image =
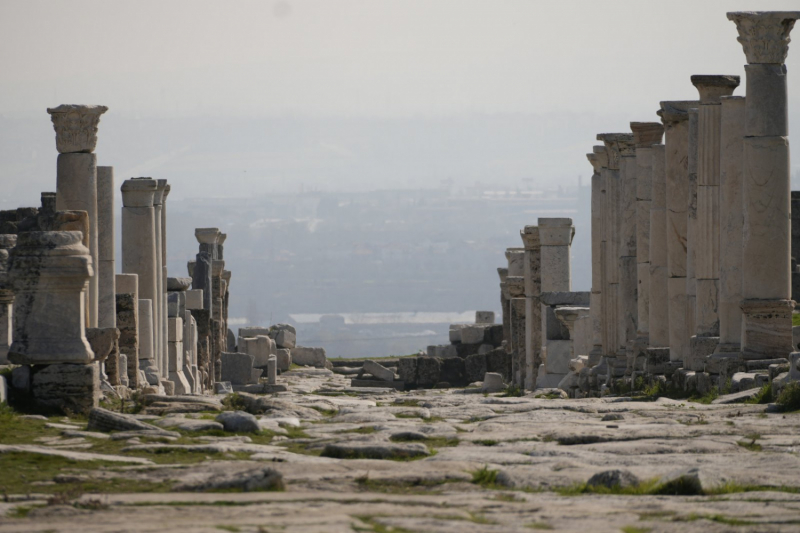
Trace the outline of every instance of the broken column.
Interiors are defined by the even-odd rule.
[[[671,361],[683,361],[689,349],[689,340],[692,332],[687,328],[686,312],[687,306],[686,277],[687,255],[687,229],[689,200],[688,159],[689,109],[697,107],[698,101],[662,101],[658,114],[661,118],[665,128],[665,171],[666,193],[666,228],[669,322],[669,344]]]
[[[792,311],[795,303],[790,299],[790,187],[786,67],[784,62],[788,52],[789,35],[800,12],[733,12],[726,15],[735,22],[748,63],[745,67],[746,77],[745,130],[743,158],[743,190],[744,207],[742,308],[743,312],[742,354],[745,359],[765,359],[788,356],[792,350]]]
[[[89,248],[93,266],[97,270],[98,258],[97,169],[97,160],[94,152],[97,142],[97,133],[100,116],[108,110],[107,106],[87,105],[62,105],[48,109],[56,134],[56,144],[59,155],[57,161],[57,195],[56,210],[80,210],[88,212],[89,222]],[[87,307],[86,311],[89,327],[98,327],[98,318],[99,280],[97,275],[93,275],[89,282]]]
[[[122,213],[122,272],[138,275],[138,284],[139,300],[150,300],[151,306],[148,313],[139,308],[139,359],[140,369],[145,371],[148,383],[157,386],[161,376],[152,339],[148,357],[143,357],[143,326],[141,319],[143,315],[149,316],[152,322],[150,326],[150,336],[158,329],[152,305],[152,301],[157,301],[158,287],[155,222],[153,200],[157,187],[157,182],[149,178],[126,179],[121,186],[123,204]]]
[[[169,380],[174,383],[176,394],[191,394],[197,389],[191,372],[187,373],[192,363],[186,361],[186,351],[183,344],[189,342],[187,335],[185,322],[186,316],[185,292],[191,284],[191,278],[167,278],[166,286],[167,290],[168,306],[167,310],[168,318],[168,350]]]
[[[166,331],[163,301],[166,295],[166,281],[163,276],[163,251],[162,242],[163,238],[162,223],[163,198],[167,180],[159,179],[156,183],[156,189],[153,196],[153,205],[155,248],[155,273],[156,295],[153,299],[154,331],[154,343],[153,347],[155,359],[160,371],[162,378],[166,379],[168,374],[168,363],[166,359],[165,346]]]
[[[721,139],[721,97],[730,96],[739,84],[739,76],[711,75],[697,75],[690,78],[699,91],[700,99],[698,122],[697,168],[697,217],[694,249],[696,288],[695,336],[691,340],[690,362],[683,367],[689,370],[702,371],[705,365],[705,358],[714,352],[719,341],[719,315],[718,311],[720,264],[720,161]]]
[[[538,369],[542,362],[541,357],[542,338],[541,333],[541,245],[539,235],[539,228],[535,226],[525,226],[520,233],[525,248],[524,261],[524,279],[526,303],[525,314],[526,325],[525,330],[526,334],[525,341],[524,382],[521,386],[528,390],[535,388]]]
[[[650,239],[652,192],[653,154],[653,145],[661,142],[664,129],[662,124],[657,122],[631,122],[630,126],[633,133],[636,150],[637,181],[636,186],[636,237],[637,277],[637,344],[641,351],[649,345],[650,284]]]
[[[117,327],[120,331],[119,346],[120,353],[126,356],[128,386],[132,389],[137,389],[141,384],[139,366],[139,347],[138,274],[117,274],[115,278],[116,321]],[[121,367],[120,372],[124,371]]]

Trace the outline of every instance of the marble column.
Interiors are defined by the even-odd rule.
[[[743,142],[743,195],[744,203],[742,308],[743,312],[742,352],[744,359],[765,359],[788,356],[792,350],[792,311],[795,303],[791,300],[790,249],[791,225],[787,90],[785,58],[788,52],[789,35],[800,12],[734,12],[726,14],[736,25],[747,60],[746,67],[745,136]]]
[[[121,269],[123,273],[138,274],[138,283],[139,299],[151,301],[149,312],[139,310],[140,368],[144,370],[151,385],[157,385],[160,372],[152,340],[148,357],[142,357],[142,331],[144,327],[140,319],[146,314],[152,322],[149,326],[151,337],[157,326],[152,305],[152,301],[157,301],[158,287],[156,244],[156,229],[153,202],[158,182],[149,178],[135,178],[124,181],[121,187],[123,204],[122,213],[122,265]]]
[[[720,277],[718,310],[719,314],[720,338],[717,353],[737,353],[741,350],[742,314],[741,308],[742,292],[742,246],[744,217],[742,189],[743,183],[743,146],[745,115],[745,97],[721,97],[720,162],[719,199],[720,205],[720,245],[719,267]]]
[[[166,180],[159,180],[159,185],[163,182],[164,185],[162,197],[161,212],[161,222],[160,226],[161,234],[160,240],[161,248],[161,278],[162,282],[161,303],[161,310],[160,310],[162,331],[161,344],[162,356],[164,360],[164,368],[169,366],[168,355],[168,318],[167,281],[168,277],[167,266],[167,250],[166,237],[167,233],[166,224],[166,201],[171,188]]]
[[[155,247],[155,269],[156,295],[153,299],[154,337],[153,346],[154,356],[162,377],[166,379],[168,375],[168,364],[164,348],[166,344],[165,340],[166,334],[162,301],[165,296],[166,289],[163,274],[163,255],[162,240],[163,236],[162,225],[163,196],[167,181],[159,178],[153,198]]]
[[[98,238],[98,256],[97,273],[99,289],[98,310],[98,327],[103,328],[116,327],[115,254],[115,222],[114,181],[113,166],[97,166],[97,216]]]
[[[38,232],[21,232],[9,258],[8,275],[15,293],[13,342],[9,348],[8,359],[15,364],[26,365],[74,363],[87,364],[94,362],[94,355],[85,336],[85,295],[89,281],[94,273],[89,249],[82,244],[83,234],[79,231],[64,231]]]
[[[686,318],[687,301],[686,282],[687,252],[687,232],[689,197],[688,162],[689,109],[699,106],[698,101],[662,101],[658,113],[665,127],[665,156],[667,263],[669,306],[669,344],[671,361],[683,361],[689,350],[689,340],[693,332],[689,330]]]
[[[56,210],[62,211],[73,210],[82,210],[88,212],[89,222],[89,248],[95,272],[90,280],[87,295],[86,319],[88,327],[98,327],[99,277],[96,272],[98,263],[97,167],[97,160],[94,151],[96,147],[98,126],[101,115],[107,111],[107,106],[87,105],[62,105],[48,109],[56,134],[56,146],[59,153],[57,161],[57,193]]]
[[[13,308],[14,296],[13,287],[8,277],[8,265],[10,252],[16,244],[17,236],[12,234],[2,234],[0,237],[0,365],[9,364],[8,355],[8,351],[10,346],[13,341]]]
[[[715,75],[696,75],[691,77],[692,84],[698,89],[700,99],[697,142],[697,198],[695,242],[693,247],[695,264],[696,292],[695,335],[691,340],[691,361],[684,367],[690,370],[703,371],[705,364],[705,358],[714,352],[719,341],[719,332],[720,234],[720,202],[721,114],[721,97],[730,96],[739,84],[739,76]]]
[[[525,309],[524,278],[524,248],[508,248],[505,253],[508,264],[508,273],[506,281],[506,289],[512,290],[508,282],[508,277],[513,278],[516,284],[516,278],[522,279],[523,287],[521,295],[513,297],[509,291],[510,329],[510,342],[507,348],[512,355],[511,382],[518,383],[521,375],[521,363],[525,358],[525,335],[521,333],[525,324],[524,313]],[[520,302],[513,302],[518,298],[522,298]]]
[[[594,146],[593,151],[599,166],[599,184],[600,188],[599,207],[599,227],[600,249],[599,263],[600,275],[600,330],[602,351],[600,355],[600,359],[611,351],[610,344],[612,340],[609,335],[611,327],[610,299],[609,290],[610,285],[607,260],[610,244],[608,224],[608,168],[608,156],[605,146]]]
[[[541,331],[541,246],[538,226],[525,226],[520,233],[524,246],[524,285],[526,302],[525,311],[526,331],[525,344],[525,358],[523,366],[524,382],[522,386],[529,391],[535,388],[539,366],[542,362],[541,357],[542,336]]]
[[[620,189],[619,206],[620,242],[618,263],[619,273],[618,303],[619,307],[619,345],[618,357],[625,358],[626,374],[630,375],[632,369],[634,344],[637,338],[638,324],[637,235],[636,223],[637,211],[637,168],[634,137],[630,133],[627,138],[619,140],[620,158]]]
[[[586,156],[593,168],[593,174],[591,182],[591,245],[592,279],[590,302],[590,309],[592,324],[592,348],[589,354],[588,366],[592,367],[598,364],[603,353],[603,296],[604,270],[602,265],[603,255],[602,251],[603,247],[604,196],[605,192],[602,169],[605,158],[605,147],[593,147],[602,151],[602,156],[596,150]]]
[[[154,359],[155,357],[153,346],[154,339],[153,334],[155,324],[152,311],[152,300],[148,299],[138,299],[138,306],[139,342],[139,362],[140,368],[144,371],[147,384],[154,387],[159,387],[161,378],[156,364]]]
[[[508,273],[508,269],[500,267],[497,270],[500,281],[499,285],[500,287],[500,298],[502,314],[503,336],[503,340],[506,350],[508,350],[510,343],[510,318],[509,314],[507,292],[505,286]]]
[[[645,348],[649,345],[650,283],[650,241],[652,190],[653,156],[653,145],[659,143],[663,136],[663,124],[656,122],[631,122],[630,126],[633,133],[636,151],[636,224],[637,298],[637,342],[641,348]]]
[[[650,247],[649,251],[650,275],[649,342],[649,349],[667,349],[669,345],[669,309],[667,255],[666,177],[665,172],[665,144],[653,144],[652,149],[652,172],[650,222]]]
[[[688,111],[689,119],[687,165],[689,203],[687,213],[686,254],[686,304],[685,317],[687,329],[690,333],[690,345],[683,362],[685,368],[689,368],[691,361],[691,339],[696,329],[696,286],[695,263],[695,248],[697,244],[697,178],[699,110],[691,107]]]

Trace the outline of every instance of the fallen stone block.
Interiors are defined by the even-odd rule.
[[[638,486],[640,482],[639,478],[627,470],[607,470],[593,475],[587,482],[587,486],[592,487],[602,487],[611,489],[618,488],[626,488]]]
[[[215,394],[228,394],[233,392],[232,384],[226,380],[221,382],[215,382]]]
[[[153,425],[140,421],[130,415],[113,412],[102,408],[96,407],[90,411],[88,419],[87,430],[108,432],[113,431],[149,431],[163,434],[164,430]]]
[[[476,311],[476,315],[475,320],[476,324],[494,324],[495,320],[495,313],[492,311]]]
[[[253,379],[254,370],[261,372],[254,368],[255,356],[245,353],[228,353],[224,352],[221,355],[222,371],[221,381],[228,381],[234,385],[242,385],[252,383],[258,381]]]
[[[753,388],[756,386],[755,379],[756,381],[756,373],[738,372],[731,377],[731,389],[735,392],[741,391]]]
[[[481,325],[470,325],[461,329],[461,344],[483,344],[486,336],[486,328]]]
[[[755,397],[760,391],[760,389],[753,388],[743,391],[719,396],[710,403],[715,404],[723,404],[742,403],[751,398]]]
[[[226,490],[250,492],[273,491],[282,491],[285,487],[282,474],[278,471],[269,467],[256,467],[237,472],[215,473],[201,480],[190,480],[173,485],[172,490],[176,492],[189,491],[205,492]]]
[[[379,380],[390,382],[395,380],[395,376],[394,372],[376,362],[371,360],[364,361],[363,370]]]
[[[505,383],[501,374],[492,372],[487,372],[484,376],[483,380],[482,391],[491,393],[494,392],[502,392],[505,388]]]
[[[717,476],[699,468],[689,468],[674,471],[662,477],[656,490],[659,494],[672,495],[702,495],[719,487],[724,485],[724,480]]]
[[[278,362],[278,370],[281,372],[285,372],[289,370],[292,364],[292,360],[291,353],[289,349],[278,349],[276,354]]]
[[[316,348],[297,346],[291,350],[291,357],[294,364],[302,366],[312,366],[318,368],[325,368],[327,359],[324,348]]]

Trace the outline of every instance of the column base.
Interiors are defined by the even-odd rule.
[[[648,347],[645,358],[644,368],[644,372],[650,375],[671,375],[676,370],[681,367],[682,363],[678,361],[670,361],[670,347]]]
[[[58,411],[68,414],[87,414],[93,408],[99,405],[100,395],[99,364],[53,364],[32,367],[31,386],[31,392],[35,402],[40,408],[51,411]]]
[[[795,306],[794,301],[781,299],[768,300],[764,299],[748,299],[742,301],[741,305],[743,313],[742,352],[743,359],[748,360],[782,358],[787,358],[790,353],[794,351],[792,347],[792,312]]]
[[[139,369],[143,372],[147,384],[153,386],[158,387],[161,379],[160,373],[154,359],[139,359]]]
[[[683,367],[688,370],[700,372],[704,370],[706,358],[714,353],[719,341],[719,337],[707,337],[695,335],[690,338],[690,355],[685,359]]]

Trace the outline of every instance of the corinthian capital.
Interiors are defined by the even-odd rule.
[[[796,19],[800,18],[800,11],[771,11],[760,12],[744,11],[727,13],[727,18],[736,24],[739,35],[738,40],[742,45],[749,64],[780,64],[784,63],[788,53],[788,46],[790,42],[789,34],[794,26]]]
[[[93,152],[96,146],[98,126],[101,115],[109,109],[105,106],[93,105],[69,105],[65,104],[54,108],[46,108],[52,120],[56,134],[56,146],[59,153]]]

